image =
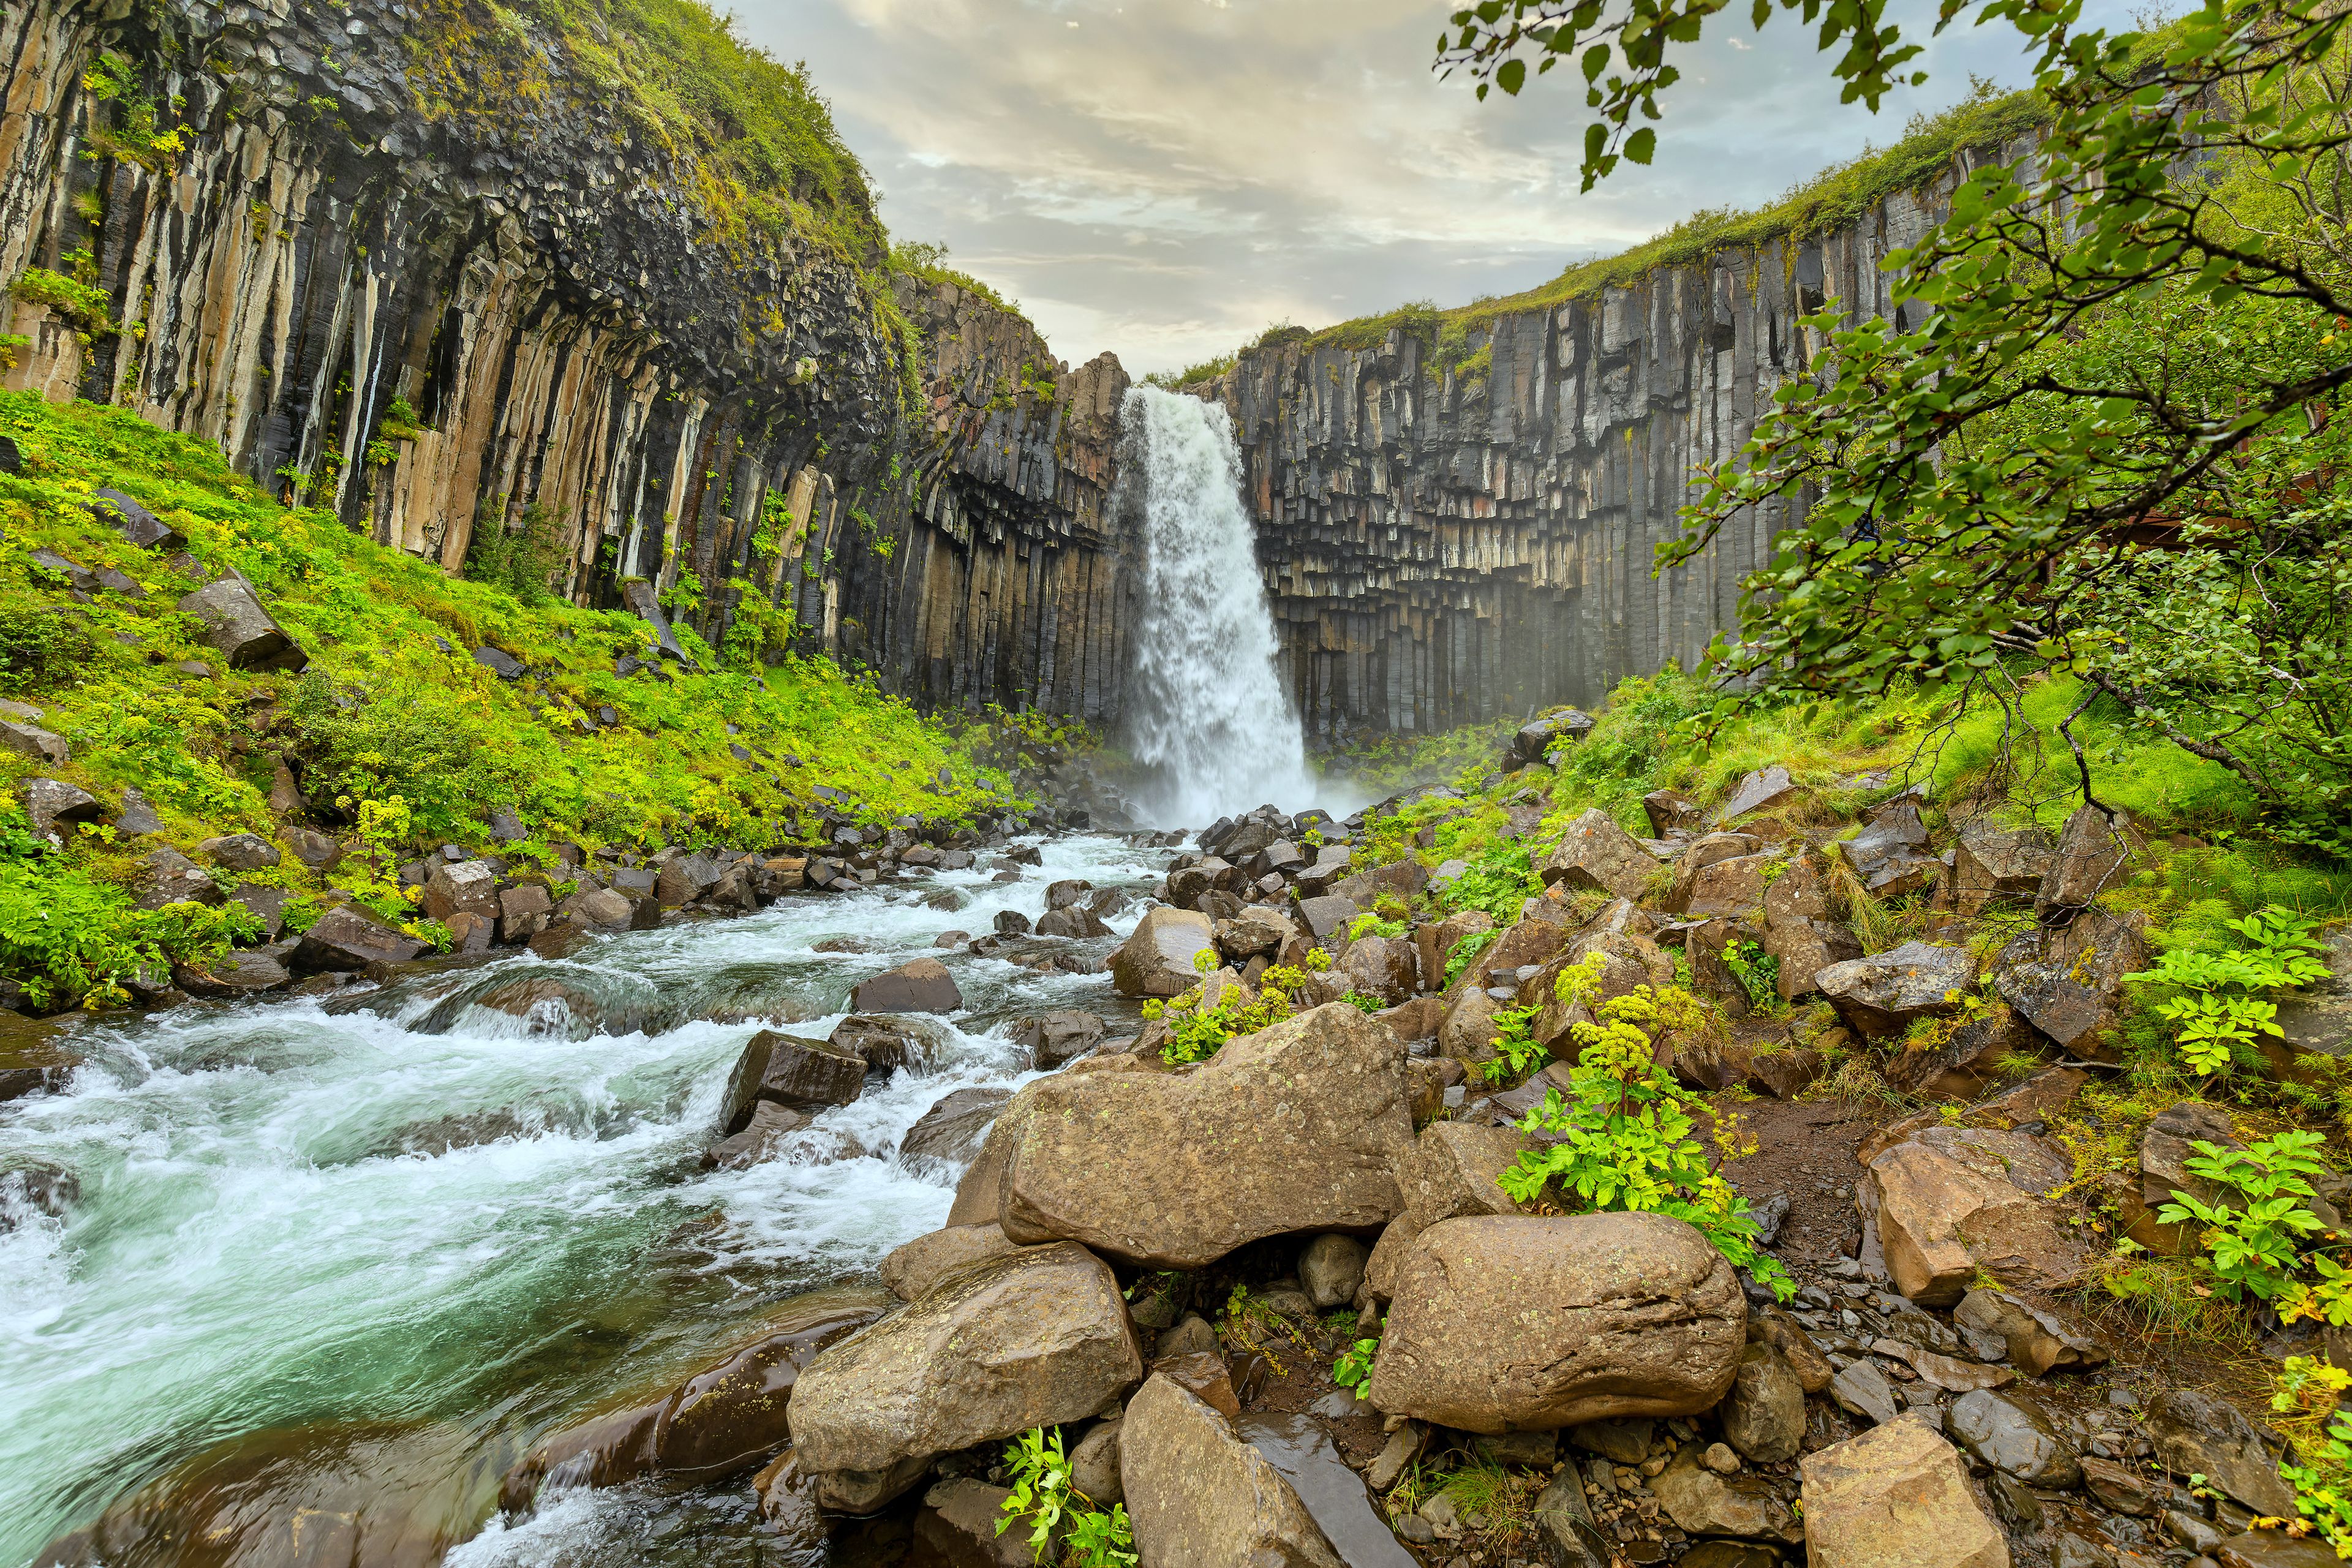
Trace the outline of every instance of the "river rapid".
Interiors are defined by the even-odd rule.
[[[1126,1034],[1135,1016],[1102,975],[1041,974],[998,957],[933,946],[944,931],[986,933],[1000,910],[1038,915],[1052,879],[1147,889],[1167,854],[1097,835],[1036,842],[1044,859],[1014,884],[990,880],[1002,859],[850,895],[798,894],[760,913],[604,939],[560,967],[589,992],[646,1017],[642,1030],[593,1034],[562,1013],[518,1018],[465,1005],[467,992],[543,962],[523,953],[350,998],[191,1009],[82,1030],[75,1045],[88,1058],[64,1090],[0,1106],[0,1172],[47,1166],[72,1174],[79,1195],[58,1219],[12,1197],[0,1226],[0,1564],[29,1563],[44,1544],[159,1475],[201,1488],[288,1473],[331,1475],[358,1505],[424,1497],[455,1564],[766,1562],[746,1486],[667,1493],[646,1485],[561,1498],[513,1527],[493,1521],[498,1474],[541,1434],[632,1387],[677,1375],[749,1337],[779,1300],[822,1288],[866,1288],[887,1250],[943,1223],[958,1172],[900,1163],[900,1137],[941,1096],[969,1086],[1017,1086],[1034,1076],[1008,1030],[1021,1016],[1062,1006],[1093,1009]],[[942,958],[965,997],[940,1049],[819,1118],[809,1147],[845,1134],[867,1152],[849,1158],[773,1161],[734,1172],[701,1169],[729,1068],[766,1016],[800,1034],[829,1034],[857,981],[920,954]],[[1033,945],[1105,954],[1118,938]],[[970,900],[953,910],[921,901],[943,889]]]

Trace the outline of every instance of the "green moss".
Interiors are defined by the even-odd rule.
[[[351,534],[329,512],[282,509],[202,443],[157,429],[123,410],[0,393],[0,428],[26,456],[23,473],[0,477],[0,684],[73,748],[66,768],[0,754],[0,796],[37,772],[67,779],[112,805],[127,786],[143,790],[164,820],[164,840],[186,846],[215,833],[277,830],[267,798],[281,754],[294,758],[314,822],[343,833],[373,807],[401,804],[405,849],[445,841],[486,844],[492,812],[514,812],[530,837],[501,853],[546,862],[556,842],[648,847],[664,842],[761,847],[808,839],[825,807],[878,826],[904,815],[953,822],[1015,805],[1004,775],[977,761],[972,745],[824,659],[761,663],[740,647],[731,664],[681,633],[702,667],[616,675],[614,659],[648,654],[649,628],[626,613],[593,611],[465,578]],[[184,534],[203,571],[239,570],[313,661],[303,675],[227,670],[194,620],[173,607],[197,582],[184,562],[131,548],[84,504],[100,486],[129,493]],[[88,567],[124,572],[145,595],[104,591],[78,605],[26,558],[45,545]],[[94,838],[75,852],[100,883],[128,874],[130,848]],[[506,682],[471,657],[482,647],[501,648],[526,666],[523,679]],[[820,784],[844,792],[851,805],[819,797]]]

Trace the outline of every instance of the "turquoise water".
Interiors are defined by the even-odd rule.
[[[651,1006],[649,1031],[613,1037],[452,1004],[485,981],[543,964],[528,955],[415,984],[340,1013],[306,1000],[172,1015],[85,1034],[86,1063],[65,1091],[0,1107],[0,1170],[45,1163],[72,1172],[81,1195],[61,1222],[21,1210],[0,1239],[0,1564],[20,1563],[142,1482],[234,1438],[293,1430],[404,1432],[404,1473],[477,1497],[451,1478],[467,1463],[494,1469],[549,1424],[710,1356],[779,1296],[864,1274],[891,1247],[941,1223],[952,1196],[949,1173],[904,1170],[894,1158],[898,1137],[939,1098],[957,1088],[1024,1082],[1024,1055],[1003,1037],[1009,1017],[1053,1005],[1113,1008],[1107,976],[1040,976],[1001,961],[942,952],[967,999],[938,1058],[822,1117],[814,1133],[847,1133],[871,1152],[831,1163],[773,1162],[736,1173],[700,1170],[726,1072],[759,1023],[664,1022],[735,1005],[801,1016],[803,1032],[829,1032],[856,981],[921,952],[945,929],[985,931],[998,909],[1041,912],[1045,881],[1066,875],[1140,886],[1157,859],[1092,837],[1044,845],[1046,864],[1009,887],[962,872],[880,893],[795,899],[758,915],[608,939],[562,967],[584,990]],[[472,1554],[535,1561],[530,1542],[585,1548],[609,1531],[608,1503],[584,1502],[523,1532],[495,1531]],[[925,909],[914,895],[947,885],[973,899],[961,911]],[[879,951],[820,954],[815,943],[846,936]]]

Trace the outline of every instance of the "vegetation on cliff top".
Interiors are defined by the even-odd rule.
[[[431,564],[351,534],[328,512],[281,509],[202,442],[159,430],[125,411],[0,394],[0,430],[22,449],[23,469],[0,479],[0,697],[39,710],[32,723],[71,746],[69,763],[0,752],[0,789],[13,804],[26,777],[53,776],[89,790],[112,811],[126,788],[144,792],[163,830],[136,839],[105,827],[79,832],[68,854],[40,854],[10,804],[0,837],[26,851],[10,896],[0,892],[0,979],[38,984],[56,1005],[110,994],[94,953],[127,952],[146,924],[128,908],[139,860],[158,847],[243,831],[271,839],[296,819],[403,858],[441,842],[488,844],[493,813],[512,813],[525,836],[499,848],[510,860],[555,868],[554,846],[782,845],[817,837],[826,812],[878,827],[904,816],[958,822],[1015,806],[1008,784],[960,738],[820,658],[760,665],[677,632],[695,666],[654,658],[642,620],[445,575]],[[230,669],[178,598],[225,567],[243,574],[311,661],[301,674]],[[97,488],[125,492],[188,538],[185,557],[134,549],[88,508]],[[315,895],[332,882],[382,907],[390,889],[356,856],[323,879],[288,858],[280,868],[246,877]],[[60,924],[79,926],[79,971],[57,956]],[[521,667],[510,680],[476,660],[477,648],[504,653]],[[117,573],[131,586],[75,585],[80,573]],[[209,928],[174,937],[185,946],[219,939]]]

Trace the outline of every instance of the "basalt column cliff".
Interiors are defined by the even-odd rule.
[[[1114,711],[1123,658],[1125,582],[1105,501],[1124,374],[1108,356],[1070,374],[1024,321],[958,289],[891,273],[861,178],[794,173],[789,192],[745,187],[713,148],[652,111],[614,60],[635,47],[588,16],[574,36],[476,0],[356,1],[336,7],[181,0],[30,0],[0,16],[9,81],[0,140],[0,328],[13,342],[4,384],[116,403],[218,447],[253,479],[397,548],[458,567],[482,528],[544,536],[559,593],[689,624],[702,637],[862,656],[925,703],[1032,705],[1097,720]]]
[[[1833,297],[1859,312],[1892,310],[1885,255],[1917,237],[1949,184],[1883,200],[1857,224],[1668,268],[1550,308],[1499,314],[1455,368],[1437,364],[1431,334],[1394,329],[1363,346],[1348,346],[1346,331],[1253,349],[1204,390],[1233,414],[1293,689],[1312,737],[1325,743],[1367,733],[1428,732],[1562,701],[1595,701],[1619,679],[1697,659],[1718,628],[1735,626],[1738,583],[1788,518],[1752,515],[1685,569],[1653,576],[1654,546],[1675,534],[1694,469],[1736,454],[1777,390],[1822,348],[1822,334],[1798,322]]]

